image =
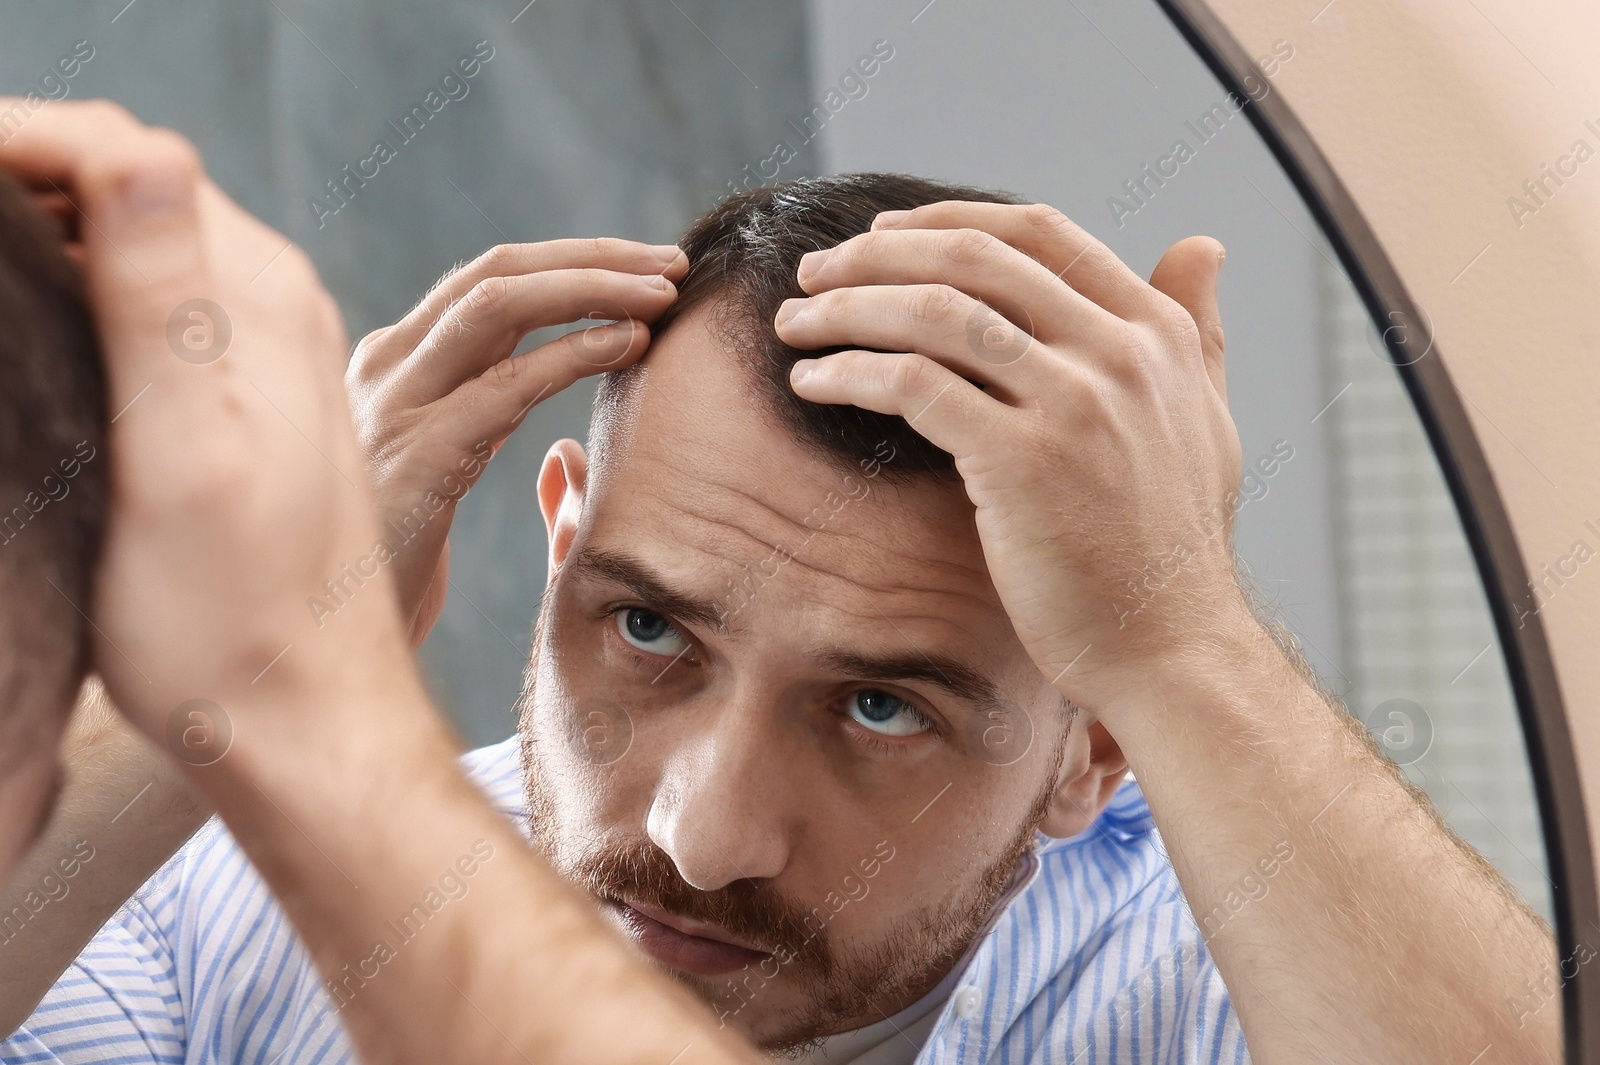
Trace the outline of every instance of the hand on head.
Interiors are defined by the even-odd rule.
[[[880,215],[870,231],[801,260],[798,277],[808,296],[788,301],[775,320],[780,337],[795,348],[847,348],[795,366],[792,385],[806,399],[899,415],[954,458],[976,510],[988,568],[1022,642],[1040,668],[1073,701],[1105,712],[1186,639],[1210,629],[1213,618],[1249,616],[1234,578],[1229,493],[1239,482],[1239,441],[1226,405],[1221,334],[1215,293],[1222,248],[1208,237],[1175,244],[1147,283],[1090,234],[1047,205],[946,202]]]
[[[301,250],[238,207],[209,180],[193,147],[178,134],[145,126],[115,104],[56,102],[0,144],[0,166],[47,195],[54,210],[76,224],[76,247],[106,359],[111,513],[94,603],[79,604],[95,626],[95,662],[119,707],[145,730],[163,741],[177,708],[199,698],[222,708],[236,731],[264,727],[294,729],[299,722],[250,720],[251,697],[291,677],[337,675],[351,647],[389,668],[410,668],[392,596],[381,575],[350,612],[319,629],[306,608],[307,597],[346,561],[370,549],[378,525],[340,378],[348,342],[336,307]]]
[[[420,644],[440,614],[448,585],[448,532],[456,504],[478,478],[490,456],[536,405],[582,378],[631,364],[643,355],[650,341],[650,326],[673,301],[689,262],[676,246],[651,246],[624,240],[601,238],[498,246],[443,279],[401,322],[368,335],[358,346],[346,377],[362,442],[370,457],[386,532],[397,539],[393,564],[404,617],[411,621],[413,642]],[[528,332],[582,318],[614,320],[571,333],[518,356],[514,350]]]

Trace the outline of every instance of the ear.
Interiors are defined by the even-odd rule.
[[[587,481],[588,458],[583,446],[573,439],[563,439],[555,442],[548,451],[540,471],[537,493],[550,544],[549,575],[552,580],[567,556],[579,527]]]
[[[1126,775],[1128,764],[1116,741],[1101,723],[1081,709],[1071,727],[1084,730],[1075,740],[1069,740],[1069,752],[1063,764],[1060,782],[1050,807],[1037,829],[1051,838],[1065,838],[1082,832],[1090,826],[1109,802]]]

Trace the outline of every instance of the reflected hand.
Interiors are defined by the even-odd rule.
[[[809,298],[787,302],[777,315],[777,333],[795,348],[862,347],[798,363],[791,381],[800,397],[903,416],[930,441],[952,454],[972,503],[991,578],[1027,651],[1065,696],[1102,714],[1159,657],[1196,646],[1197,634],[1248,615],[1233,572],[1230,491],[1238,486],[1241,448],[1225,402],[1222,341],[1214,295],[1221,248],[1209,238],[1191,238],[1171,248],[1147,284],[1090,235],[1050,207],[950,202],[878,217],[872,231],[801,260],[798,277]]]
[[[446,278],[398,324],[371,333],[358,345],[346,378],[361,441],[368,455],[382,519],[407,540],[392,563],[404,617],[411,625],[412,643],[420,645],[442,610],[448,584],[448,532],[457,502],[479,477],[492,454],[535,405],[583,377],[628,365],[643,354],[649,342],[648,326],[670,305],[689,263],[679,248],[604,238],[497,246]],[[583,329],[513,358],[515,347],[528,332],[585,318],[615,318],[614,324]]]

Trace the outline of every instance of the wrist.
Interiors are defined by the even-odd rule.
[[[1096,676],[1096,688],[1107,693],[1092,709],[1116,738],[1135,767],[1142,748],[1172,741],[1175,719],[1182,719],[1182,734],[1201,732],[1218,737],[1256,733],[1271,723],[1271,717],[1291,712],[1290,700],[1263,695],[1308,687],[1306,683],[1236,585],[1227,593],[1209,597],[1183,616],[1164,619],[1159,632],[1139,641],[1148,650],[1123,655]]]
[[[452,766],[460,745],[433,708],[412,660],[396,633],[375,641],[371,629],[353,627],[348,639],[329,639],[325,644],[290,648],[272,670],[254,683],[194,709],[207,743],[187,749],[176,726],[168,729],[168,743],[185,764],[188,776],[229,821],[259,817],[262,796],[285,810],[292,806],[311,811],[360,805],[387,789],[405,786],[405,780],[434,763]]]

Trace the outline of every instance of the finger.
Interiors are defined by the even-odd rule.
[[[481,441],[500,442],[518,427],[533,407],[568,387],[580,378],[630,365],[646,352],[650,337],[648,325],[635,319],[575,331],[526,353],[501,361],[438,402],[441,434],[459,449],[469,450]]]
[[[608,270],[640,275],[660,275],[676,283],[688,270],[688,260],[676,245],[655,246],[613,238],[591,238],[495,246],[464,266],[445,276],[412,311],[393,327],[385,346],[394,362],[404,358],[453,304],[467,296],[477,285],[489,278],[577,269]]]
[[[785,344],[804,350],[837,347],[861,347],[893,352],[912,351],[977,382],[1003,402],[1016,403],[1039,389],[1038,377],[1044,366],[1041,354],[1028,354],[1040,345],[1028,333],[971,296],[945,285],[871,285],[828,290],[815,296],[784,301],[774,321],[778,336]]]
[[[875,231],[850,238],[834,248],[809,253],[801,259],[797,277],[803,289],[812,295],[844,286],[942,284],[972,295],[1046,344],[1070,338],[1080,340],[1097,328],[1121,324],[1114,316],[1068,285],[1035,259],[981,229]]]
[[[812,402],[851,405],[904,418],[920,435],[959,460],[977,453],[993,439],[1008,408],[950,370],[919,354],[897,354],[852,350],[797,362],[791,371],[790,382],[797,395]]]
[[[54,102],[48,108],[18,97],[0,96],[0,129],[8,134],[0,141],[0,165],[38,191],[61,185],[71,186],[83,166],[92,159],[109,153],[120,139],[151,132],[120,104],[104,100]]]
[[[197,153],[184,139],[169,131],[152,130],[117,140],[103,152],[86,156],[76,174],[77,207],[85,217],[82,238],[86,280],[114,375],[171,356],[165,345],[120,343],[119,338],[164,336],[171,309],[187,300],[212,295],[205,270],[201,209],[203,173]]]
[[[1019,205],[956,201],[947,201],[902,212],[885,212],[873,222],[873,230],[974,228],[988,232],[1028,255],[1109,312],[1130,321],[1147,321],[1159,313],[1159,301],[1148,285],[1101,242],[1055,208],[1045,204]]]
[[[1227,395],[1225,375],[1224,336],[1218,301],[1218,280],[1225,251],[1220,242],[1206,236],[1193,236],[1178,242],[1165,253],[1152,273],[1150,285],[1180,305],[1192,318],[1198,328],[1207,373],[1218,395],[1226,402]]]
[[[397,400],[418,407],[448,394],[465,381],[510,358],[519,341],[533,330],[586,318],[649,321],[659,316],[677,295],[674,285],[663,277],[592,269],[572,269],[485,279],[441,316],[403,365],[393,383]],[[373,368],[363,363],[361,373],[370,374]]]

